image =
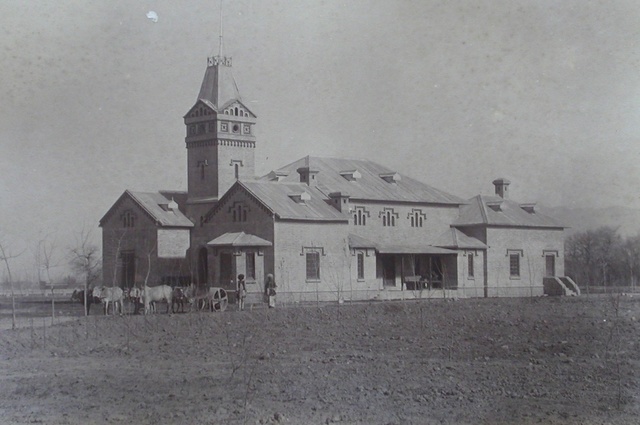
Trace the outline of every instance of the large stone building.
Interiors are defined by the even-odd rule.
[[[445,296],[472,297],[541,295],[553,287],[567,293],[574,283],[564,278],[563,225],[535,210],[535,204],[520,204],[508,198],[509,180],[495,179],[495,196],[477,196],[467,201],[432,187],[399,172],[367,160],[306,157],[257,178],[255,174],[256,116],[242,101],[231,71],[231,58],[218,56],[210,58],[197,100],[184,117],[186,133],[188,192],[162,191],[155,193],[124,192],[100,222],[103,232],[103,265],[105,285],[178,284],[194,283],[235,289],[235,276],[245,274],[250,296],[260,299],[266,274],[274,274],[281,299],[293,301],[315,300],[382,299]]]

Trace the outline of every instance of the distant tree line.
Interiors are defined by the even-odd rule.
[[[568,236],[565,241],[565,274],[571,277],[580,287],[585,288],[592,286],[608,287],[613,286],[627,286],[636,287],[638,278],[640,274],[640,233],[634,236],[625,237],[619,236],[617,228],[606,226],[595,229],[585,231]]]

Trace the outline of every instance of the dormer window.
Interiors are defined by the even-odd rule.
[[[400,174],[396,172],[391,172],[393,173],[385,173],[379,174],[380,177],[388,183],[395,183],[400,182],[401,178]]]
[[[502,211],[502,201],[489,201],[491,202],[487,202],[487,206],[493,210],[494,211],[498,212]]]
[[[348,171],[341,171],[340,174],[344,178],[349,181],[356,181],[362,177],[362,175],[356,170],[350,170]]]
[[[290,174],[286,171],[271,171],[268,175],[269,180],[272,181],[281,181]]]
[[[307,192],[306,191],[299,194],[292,194],[288,196],[295,202],[299,204],[304,204],[311,199],[311,195]]]
[[[528,213],[533,214],[535,214],[536,211],[535,210],[536,204],[534,203],[527,203],[523,204],[520,204],[520,207]]]

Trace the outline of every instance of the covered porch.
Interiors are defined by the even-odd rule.
[[[256,236],[242,232],[226,233],[212,240],[207,243],[208,261],[210,276],[208,283],[216,287],[221,287],[231,291],[236,291],[237,275],[244,274],[248,295],[253,293],[262,295],[262,284],[265,278],[265,270],[264,253],[265,249],[272,246],[271,242]]]
[[[384,290],[415,291],[454,290],[458,288],[457,258],[458,252],[453,250],[431,246],[410,246],[385,245],[377,247],[377,277],[382,280],[382,285]]]

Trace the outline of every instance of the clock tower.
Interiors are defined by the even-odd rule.
[[[217,202],[220,197],[229,189],[236,180],[255,177],[254,156],[255,144],[254,127],[256,123],[256,115],[243,104],[238,88],[232,73],[232,58],[220,55],[207,59],[207,67],[198,97],[194,105],[184,117],[184,122],[186,127],[187,171],[188,196],[187,201],[187,215],[198,227],[201,223],[202,218]]]

